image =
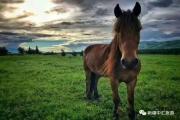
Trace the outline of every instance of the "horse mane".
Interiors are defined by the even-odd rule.
[[[118,60],[122,59],[121,58],[121,53],[119,49],[119,41],[120,37],[119,35],[115,35],[114,39],[112,40],[109,46],[109,54],[107,59],[104,64],[103,68],[103,72],[109,75],[110,74],[114,73],[116,70],[115,70]]]

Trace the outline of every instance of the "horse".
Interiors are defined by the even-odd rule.
[[[138,18],[141,12],[141,7],[138,1],[135,5],[133,10],[122,11],[118,3],[114,9],[114,14],[116,19],[113,30],[114,36],[110,44],[96,44],[88,46],[84,51],[84,55],[83,59],[84,63],[84,68],[86,79],[86,95],[88,99],[98,99],[99,97],[98,91],[97,87],[99,78],[102,77],[109,77],[110,81],[112,92],[114,107],[114,114],[115,118],[119,118],[121,109],[120,110],[120,105],[121,101],[118,92],[118,87],[121,82],[125,82],[127,86],[128,106],[128,113],[129,119],[133,120],[136,119],[136,115],[134,105],[134,93],[137,80],[137,76],[138,76],[141,68],[141,64],[138,58],[138,47],[140,39],[140,32],[142,27],[139,18]]]

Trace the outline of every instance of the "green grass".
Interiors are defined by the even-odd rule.
[[[0,59],[0,120],[76,120],[95,120],[106,119],[111,120],[112,118],[113,105],[112,98],[112,93],[108,79],[102,78],[99,83],[99,91],[102,96],[99,101],[87,101],[85,98],[85,79],[81,57],[73,57],[69,56],[63,57],[56,55],[43,56],[39,55],[25,56],[1,56]],[[142,63],[142,69],[137,83],[135,101],[136,111],[142,110],[149,111],[159,110],[161,111],[165,110],[169,111],[173,110],[176,114],[172,116],[155,115],[157,116],[144,116],[138,115],[138,120],[180,120],[180,56],[170,55],[143,55],[140,56]],[[121,84],[119,87],[119,91],[122,101],[122,109],[124,112],[122,118],[126,120],[127,116],[126,107],[127,109],[127,97],[125,84]]]

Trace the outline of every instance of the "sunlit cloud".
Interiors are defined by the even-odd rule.
[[[18,21],[27,21],[33,23],[31,24],[35,24],[36,27],[44,25],[46,22],[58,20],[62,20],[62,21],[72,17],[77,13],[80,12],[80,8],[76,6],[70,7],[70,5],[64,3],[60,5],[58,5],[54,3],[50,0],[26,0],[22,3],[7,4],[7,7],[12,7],[16,8],[13,12],[9,11],[5,11],[4,13],[4,17],[8,19],[23,15],[28,15],[25,17],[21,17],[23,18]],[[58,10],[60,11],[55,11]]]

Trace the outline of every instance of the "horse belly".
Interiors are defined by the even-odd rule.
[[[104,45],[100,45],[96,45],[95,47],[88,51],[89,52],[85,54],[85,59],[84,57],[86,64],[91,71],[97,74],[102,75],[103,75],[103,66],[106,59],[105,60],[106,54],[105,56],[104,51],[106,50],[102,49],[102,47],[103,46],[103,48],[105,48]]]
[[[95,60],[99,57],[95,56],[86,56],[85,60],[86,58],[86,63],[89,69],[93,72],[100,75],[102,74],[102,68],[101,70],[102,66],[100,62],[99,64],[99,61]]]

